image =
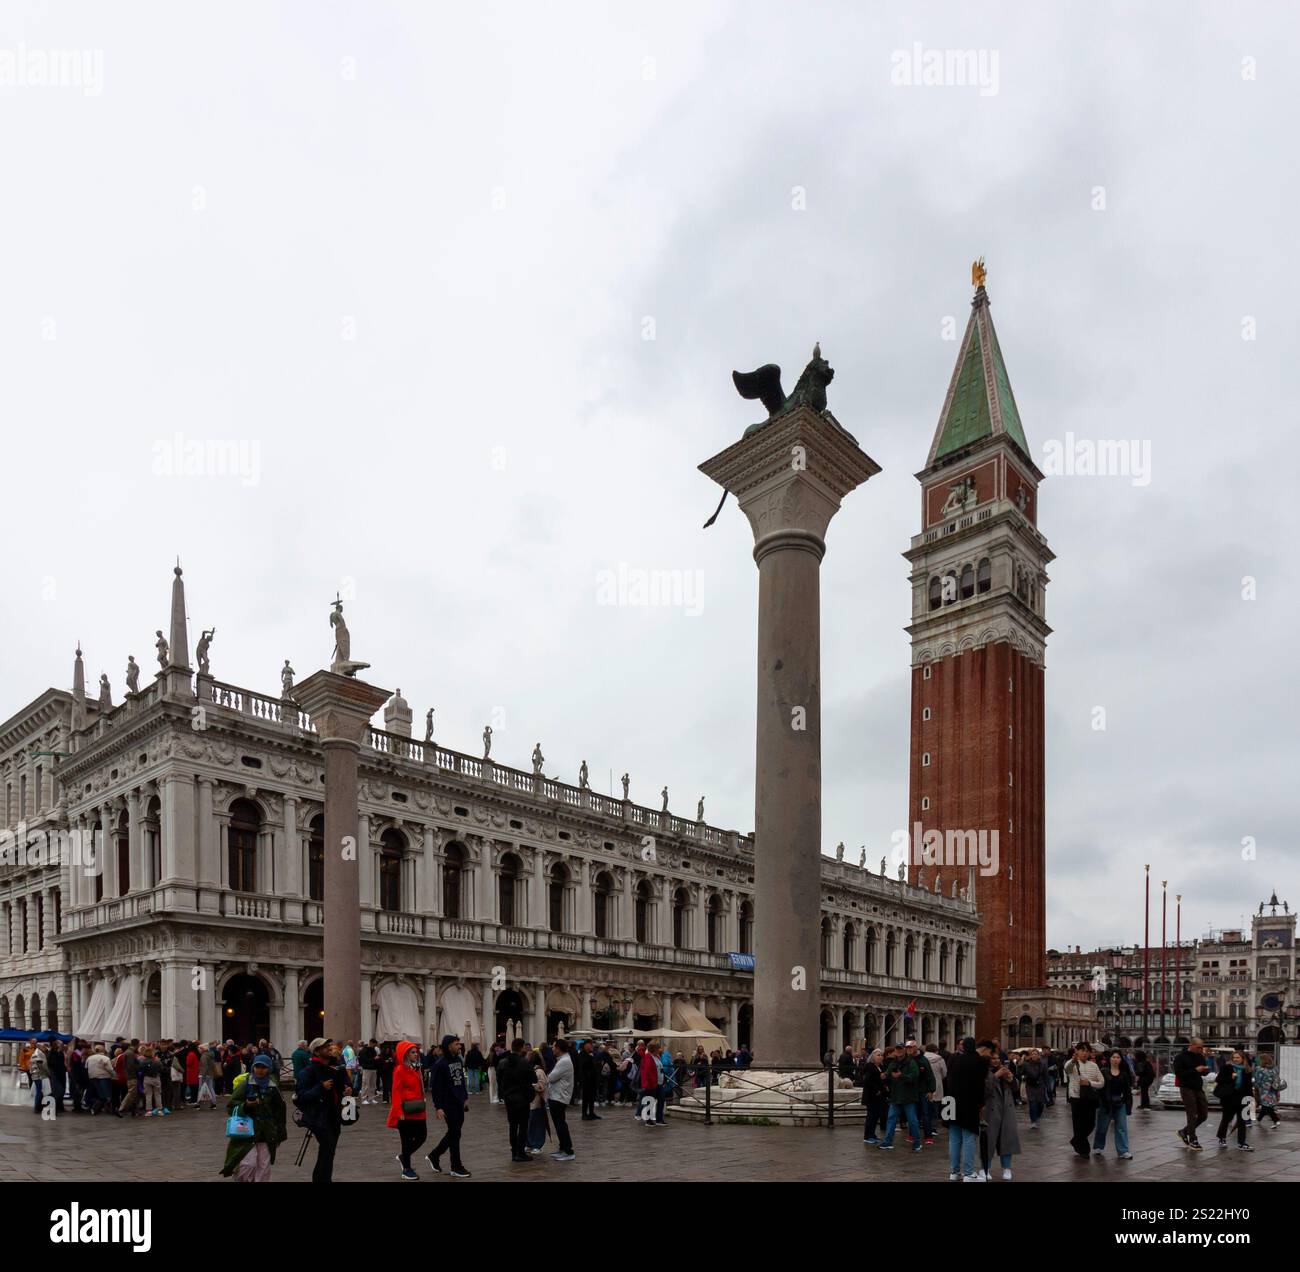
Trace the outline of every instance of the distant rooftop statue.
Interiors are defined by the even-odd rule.
[[[971,272],[971,277],[972,285],[976,288],[984,288],[986,281],[986,271],[984,258],[982,256],[972,263]]]
[[[335,673],[354,678],[358,671],[370,667],[369,663],[350,660],[350,634],[343,616],[341,598],[336,596],[329,622],[335,633],[335,644],[333,661],[329,670]]]

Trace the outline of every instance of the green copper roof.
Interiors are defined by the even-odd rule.
[[[989,313],[987,296],[981,288],[977,294],[962,345],[950,390],[938,427],[929,464],[982,438],[1004,432],[1028,455],[1029,450],[1002,355]]]

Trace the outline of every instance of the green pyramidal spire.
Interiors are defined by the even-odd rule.
[[[972,303],[972,312],[959,349],[957,360],[927,462],[927,467],[981,439],[1003,433],[1029,457],[1029,448],[991,318],[987,293],[981,281]]]

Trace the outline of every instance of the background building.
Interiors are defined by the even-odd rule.
[[[311,722],[287,693],[270,697],[188,670],[183,618],[162,672],[119,704],[86,702],[79,650],[72,694],[52,689],[5,725],[3,758],[8,830],[39,820],[102,846],[102,870],[69,862],[4,869],[0,892],[9,944],[0,943],[0,1024],[74,1029],[88,1036],[273,1039],[283,1048],[319,1032],[322,1011],[323,755]],[[491,1038],[516,1020],[531,1040],[566,1029],[715,1025],[735,1044],[749,1037],[754,922],[752,841],[750,837],[410,737],[411,709],[398,694],[359,757],[363,1017],[374,1036],[430,1039],[446,1031]],[[822,1046],[903,1039],[908,1003],[916,999],[915,1034],[945,1044],[972,1029],[977,1005],[975,905],[829,858],[823,862]],[[33,750],[66,751],[56,769]]]

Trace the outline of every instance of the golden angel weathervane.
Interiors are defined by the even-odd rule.
[[[971,278],[972,284],[976,289],[984,287],[986,279],[986,272],[984,258],[980,257],[972,263],[971,272]]]

